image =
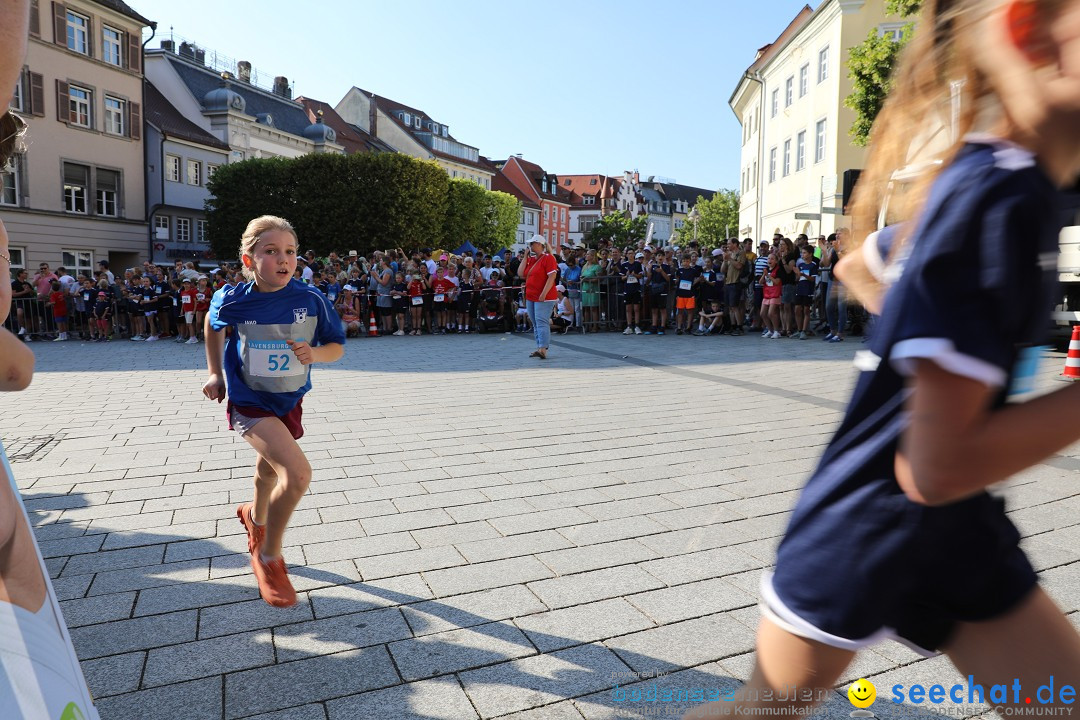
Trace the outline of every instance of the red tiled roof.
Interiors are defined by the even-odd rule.
[[[544,171],[542,167],[535,163],[525,160],[521,157],[513,156],[507,160],[507,163],[513,161],[517,162],[522,171],[529,177],[537,194],[548,200],[565,204],[572,204],[572,196],[569,191],[556,184],[555,193],[544,193],[541,189],[541,180],[546,177],[553,175]]]
[[[491,190],[507,193],[518,199],[525,207],[539,210],[541,207],[530,199],[507,178],[501,171],[497,171],[492,181],[491,186]]]
[[[775,41],[764,46],[759,50],[754,62],[748,67],[747,72],[752,72],[760,68],[780,50],[791,36],[798,32],[813,13],[813,11],[809,5],[805,5],[781,33]]]
[[[592,208],[600,207],[600,200],[615,197],[621,184],[620,179],[610,178],[601,174],[589,174],[585,175],[559,175],[559,188],[570,192],[573,198],[573,205]],[[584,205],[583,199],[587,195],[593,195],[598,197],[598,203],[591,205]]]

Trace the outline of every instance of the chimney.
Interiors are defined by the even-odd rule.
[[[250,83],[251,79],[251,63],[247,61],[238,61],[237,66],[237,77],[241,82]]]
[[[635,184],[637,184],[640,182],[639,173],[636,169],[633,174],[633,179]]]
[[[378,125],[378,109],[375,95],[371,95],[369,102],[369,134],[373,137],[377,137]]]
[[[278,76],[274,78],[273,89],[273,93],[285,98],[290,98],[291,94],[287,78],[283,76]]]

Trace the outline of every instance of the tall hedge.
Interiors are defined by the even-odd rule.
[[[369,153],[352,155],[312,154],[295,159],[253,159],[220,167],[207,185],[213,196],[207,202],[208,236],[214,255],[223,261],[237,257],[240,236],[249,220],[265,213],[286,217],[297,230],[301,246],[324,256],[327,252],[356,250],[365,255],[375,249],[456,246],[467,239],[482,249],[493,250],[504,238],[513,238],[520,204],[465,181],[451,181],[439,164],[396,153]]]

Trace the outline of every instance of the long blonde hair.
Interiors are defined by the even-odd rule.
[[[254,272],[243,263],[243,256],[253,257],[254,248],[261,236],[267,232],[276,230],[291,233],[298,244],[297,235],[292,225],[286,220],[280,217],[269,215],[264,215],[251,220],[248,224],[241,238],[240,249],[241,266],[244,277],[248,280],[254,280]]]
[[[1003,114],[984,68],[979,63],[993,61],[977,43],[988,41],[976,29],[1001,0],[924,0],[915,35],[901,54],[894,74],[895,84],[872,128],[868,161],[853,194],[851,240],[846,252],[856,248],[878,227],[882,214],[887,225],[916,219],[924,204],[931,184],[962,148],[965,135],[975,130],[985,130]],[[843,280],[850,290],[863,304],[875,304],[884,288],[866,272]],[[1063,0],[1032,0],[1041,17],[1062,6]],[[893,248],[912,241],[910,234],[915,224],[909,222]],[[904,174],[911,180],[906,185],[897,177]]]

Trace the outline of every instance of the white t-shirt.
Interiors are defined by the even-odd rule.
[[[312,280],[314,274],[310,267],[305,264],[302,270],[302,279],[306,284],[310,284]]]
[[[486,283],[490,278],[491,273],[497,269],[493,267],[482,267],[478,270]]]
[[[424,261],[428,269],[430,276],[434,277],[437,267],[436,262],[430,259]]]
[[[37,544],[34,540],[36,559],[46,586],[46,596],[41,608],[35,612],[0,600],[0,698],[3,717],[22,718],[83,718],[87,720],[100,720],[94,707]],[[0,445],[0,482],[10,484],[16,498],[20,497],[5,453]],[[25,510],[19,502],[22,522],[31,527]]]

